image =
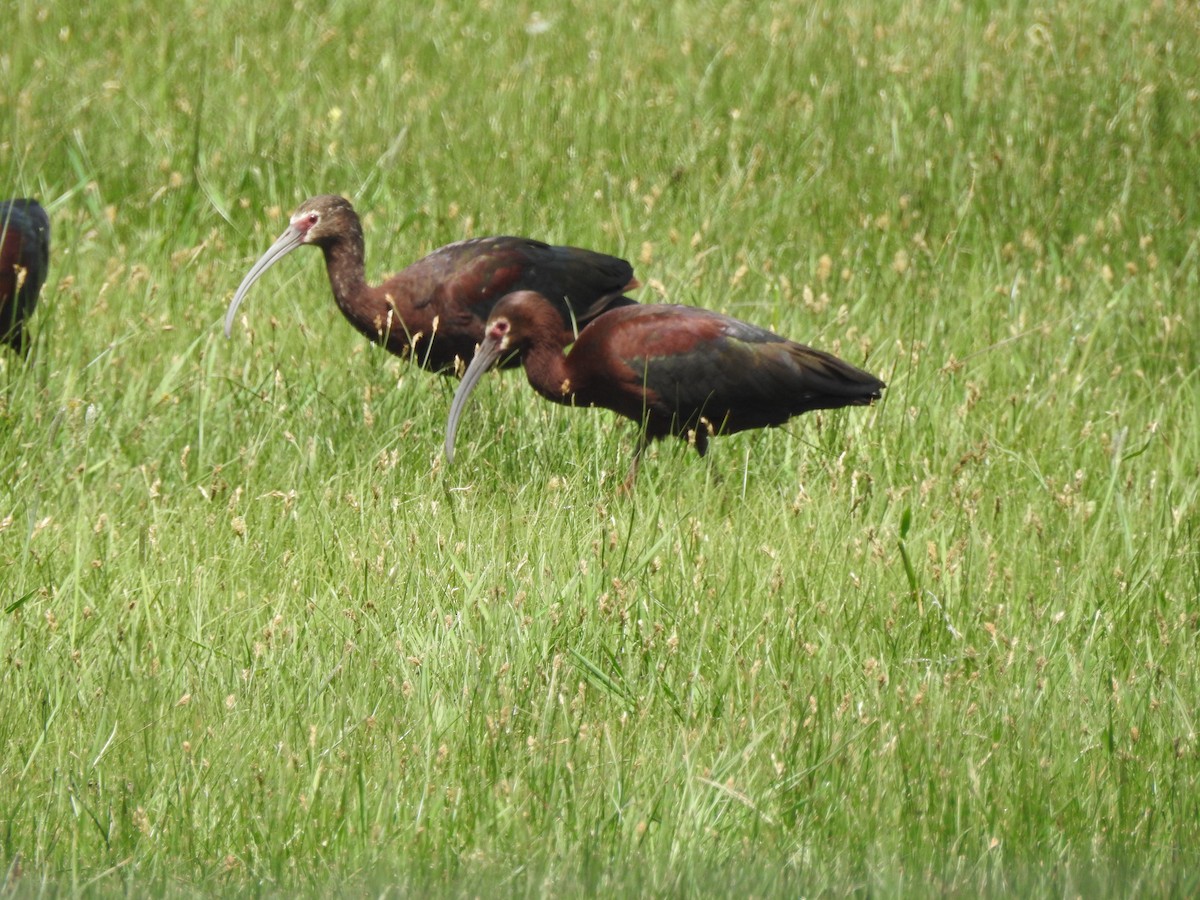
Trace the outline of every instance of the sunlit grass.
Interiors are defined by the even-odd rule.
[[[65,7],[18,4],[18,40],[0,50],[0,163],[8,195],[39,195],[54,220],[52,272],[35,319],[32,364],[0,356],[0,842],[6,890],[157,893],[385,891],[473,894],[1194,894],[1200,863],[1198,460],[1197,205],[1194,144],[1200,89],[1200,24],[1190,7],[1149,2],[1067,12],[897,1],[878,4],[423,5],[400,14],[363,5]],[[448,241],[480,233],[522,233],[626,256],[646,286],[639,298],[708,305],[840,354],[889,382],[877,407],[805,416],[780,429],[716,439],[704,460],[676,441],[650,451],[631,495],[618,492],[636,441],[628,422],[539,402],[517,372],[491,378],[477,390],[451,469],[439,453],[453,382],[414,370],[366,343],[338,316],[317,253],[298,253],[257,284],[228,343],[218,325],[233,288],[302,198],[327,190],[348,194],[364,216],[372,280]]]

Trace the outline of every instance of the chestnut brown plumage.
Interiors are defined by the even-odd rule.
[[[19,353],[27,356],[31,345],[24,330],[25,323],[34,311],[48,271],[50,242],[50,222],[44,209],[34,199],[14,199],[0,202],[0,340]]]
[[[468,362],[483,334],[483,327],[495,302],[510,291],[534,289],[548,298],[563,327],[577,327],[604,310],[636,303],[622,294],[638,286],[628,261],[579,248],[549,245],[532,239],[503,236],[463,240],[437,250],[374,287],[365,284],[364,243],[360,219],[346,198],[324,194],[305,201],[292,216],[288,228],[249,271],[236,292],[226,315],[225,331],[228,338],[237,309],[253,283],[282,257],[303,244],[321,248],[336,303],[344,315],[362,334],[397,355],[404,356],[433,371],[453,371],[457,361]]]
[[[507,295],[492,308],[483,339],[456,392],[447,425],[445,449],[448,462],[453,460],[454,438],[467,399],[484,372],[501,360],[516,358],[523,364],[530,384],[542,397],[561,404],[604,407],[636,421],[642,428],[630,475],[632,480],[642,448],[648,442],[671,434],[692,440],[698,453],[705,454],[710,435],[728,434],[748,429],[776,426],[806,411],[869,404],[880,397],[885,384],[879,379],[831,355],[738,320],[704,309],[672,305],[642,305],[610,310],[593,319],[576,338],[562,327],[554,309],[541,295],[527,291]]]

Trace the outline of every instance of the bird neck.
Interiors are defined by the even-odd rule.
[[[322,246],[331,287],[338,306],[348,318],[355,319],[357,315],[364,312],[360,307],[367,291],[364,268],[364,246],[361,230],[355,229]]]
[[[571,338],[569,334],[562,334],[555,340],[544,336],[527,349],[522,360],[529,384],[542,396],[550,401],[566,405],[571,405],[579,386],[572,382],[568,364],[568,357],[564,351]]]

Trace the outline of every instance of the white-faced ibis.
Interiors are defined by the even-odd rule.
[[[50,224],[47,214],[37,201],[32,199],[14,199],[0,202],[0,341],[9,345],[14,351],[27,355],[30,347],[24,332],[24,323],[32,315],[47,275],[49,260]]]
[[[565,327],[576,327],[606,309],[636,303],[621,294],[638,286],[628,261],[575,247],[553,246],[531,239],[503,236],[463,240],[437,250],[374,287],[366,284],[364,270],[364,241],[359,217],[345,198],[324,194],[305,201],[292,216],[288,228],[254,265],[234,295],[225,319],[225,334],[229,337],[235,313],[252,284],[284,255],[305,244],[321,248],[335,299],[344,316],[366,337],[432,371],[453,371],[457,360],[467,363],[483,335],[485,322],[496,301],[513,290],[535,290],[552,300],[552,308]]]
[[[596,317],[575,337],[562,327],[554,307],[534,291],[507,295],[496,304],[486,325],[485,335],[456,392],[447,425],[445,451],[448,462],[453,460],[454,438],[467,398],[485,371],[503,359],[515,356],[523,364],[530,384],[544,398],[560,404],[604,407],[636,421],[642,430],[627,484],[633,479],[641,451],[648,442],[671,434],[690,440],[703,456],[710,436],[778,425],[806,411],[871,404],[886,385],[879,379],[831,355],[738,320],[704,309],[673,305],[639,305],[610,310]]]

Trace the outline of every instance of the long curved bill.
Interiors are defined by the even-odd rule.
[[[232,326],[237,310],[251,287],[263,274],[284,256],[302,244],[304,235],[292,225],[286,230],[257,261],[240,284],[226,313],[224,328],[226,338],[230,338]]]
[[[504,352],[499,341],[491,338],[485,338],[465,372],[453,399],[447,424],[444,448],[447,464],[453,463],[454,443],[459,421],[469,396],[482,376],[498,362]]]

